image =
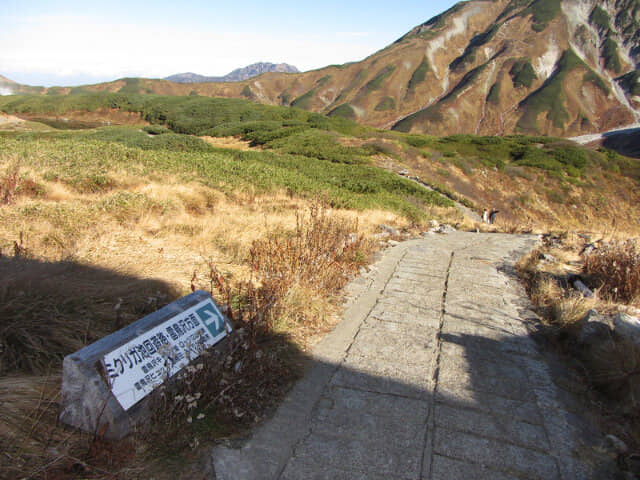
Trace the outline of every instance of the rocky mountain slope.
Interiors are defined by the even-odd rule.
[[[86,87],[82,89],[184,95],[191,94],[243,98],[266,104],[286,105],[354,119],[364,124],[408,132],[424,132],[433,134],[472,133],[487,135],[517,133],[571,136],[606,130],[636,122],[640,119],[640,0],[474,0],[460,3],[442,14],[416,27],[391,45],[360,62],[296,74],[267,73],[258,78],[234,83],[204,83],[184,85],[164,80],[127,79]]]
[[[164,79],[174,82],[184,83],[227,82],[236,82],[250,79],[259,75],[270,72],[285,73],[299,73],[299,70],[294,66],[285,63],[275,64],[271,63],[259,62],[245,67],[234,70],[225,76],[215,77],[204,76],[190,72],[172,75]]]

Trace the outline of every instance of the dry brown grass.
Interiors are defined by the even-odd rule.
[[[562,239],[550,245],[546,242],[541,246],[533,250],[518,262],[517,267],[520,276],[524,281],[531,299],[546,320],[556,327],[563,328],[571,327],[583,319],[590,309],[597,309],[601,311],[609,311],[611,307],[597,296],[587,298],[572,288],[569,284],[569,278],[581,270],[578,261],[580,257],[578,253],[585,242],[580,243],[580,238],[572,234],[564,234],[559,237],[551,235],[551,239]],[[542,255],[550,255],[556,258],[556,262],[548,262],[543,260]]]
[[[0,205],[8,205],[13,201],[18,189],[19,184],[20,162],[16,157],[10,159],[2,158],[2,164],[8,164],[6,171],[0,174]]]
[[[216,147],[237,150],[245,151],[254,150],[260,150],[260,148],[251,146],[249,141],[245,141],[240,138],[236,137],[220,137],[202,136],[198,138],[200,138],[206,142]]]
[[[626,241],[606,243],[585,257],[584,266],[584,273],[590,276],[592,281],[599,288],[600,294],[614,301],[638,304],[640,303],[640,243],[633,238]]]
[[[268,272],[275,278],[279,273],[296,275],[296,280],[276,289],[279,297],[267,330],[255,336],[249,355],[242,347],[232,355],[234,362],[219,373],[231,385],[214,405],[232,418],[231,427],[223,427],[216,435],[228,434],[229,429],[254,422],[274,400],[280,397],[296,374],[299,350],[319,332],[324,331],[338,319],[339,297],[336,290],[356,268],[346,267],[345,258],[359,265],[363,258],[354,254],[368,236],[379,232],[378,224],[384,223],[400,230],[412,227],[408,221],[385,211],[360,212],[331,209],[315,210],[310,219],[309,207],[313,202],[282,193],[260,194],[246,190],[228,194],[198,183],[185,183],[181,178],[124,174],[116,170],[107,172],[109,188],[98,190],[61,182],[43,173],[23,167],[18,178],[31,180],[40,187],[37,194],[14,195],[10,204],[0,206],[0,314],[1,372],[5,376],[0,385],[0,438],[3,455],[0,461],[0,477],[13,478],[32,474],[32,478],[134,478],[154,449],[131,450],[136,460],[99,436],[77,434],[57,424],[60,358],[190,291],[194,269],[198,271],[196,283],[207,278],[210,261],[224,278],[231,278],[233,285],[243,284],[244,292],[235,290],[228,304],[237,306],[237,298],[249,298],[269,283]],[[254,305],[235,319],[250,334],[251,312],[262,311]],[[270,259],[271,247],[280,249],[281,265]],[[194,440],[193,432],[189,429],[182,438],[183,446]],[[264,275],[247,261],[253,253]],[[161,466],[155,478],[171,477]],[[35,423],[15,422],[20,418],[35,418]],[[235,372],[237,360],[248,366]],[[10,165],[4,156],[0,168],[7,169]],[[253,294],[247,289],[253,278]],[[220,420],[207,415],[213,424]],[[295,269],[284,266],[294,261]],[[244,346],[245,339],[233,341]],[[313,282],[318,272],[319,286]]]
[[[542,330],[562,354],[566,355],[572,365],[579,365],[586,383],[592,387],[588,397],[599,406],[600,413],[597,417],[605,430],[613,433],[626,441],[632,452],[640,446],[640,440],[637,435],[640,419],[637,414],[640,403],[640,350],[638,346],[603,324],[585,329],[584,321],[590,310],[596,310],[607,323],[624,307],[601,287],[593,298],[585,298],[570,286],[570,277],[581,271],[582,260],[586,264],[584,269],[597,267],[599,272],[613,270],[610,277],[612,281],[627,282],[625,275],[631,273],[631,269],[619,268],[623,264],[626,268],[634,259],[637,251],[634,242],[619,242],[600,249],[582,259],[579,254],[587,241],[583,238],[569,234],[546,237],[544,244],[522,259],[518,265],[518,270],[524,281],[531,299],[547,327]],[[542,253],[551,254],[558,259],[558,263],[550,263],[541,258]]]
[[[439,151],[429,151],[430,158],[426,158],[418,149],[408,149],[401,155],[401,161],[382,161],[377,164],[381,167],[394,170],[405,168],[428,183],[438,184],[474,202],[480,213],[482,208],[490,209],[494,207],[499,211],[496,224],[487,229],[509,232],[522,232],[545,233],[560,230],[586,231],[607,234],[614,231],[627,236],[640,234],[638,219],[640,215],[640,203],[638,199],[638,185],[636,180],[607,172],[588,172],[585,177],[577,179],[552,175],[542,170],[510,166],[502,170],[494,169],[471,163],[472,168],[460,168],[447,159],[442,159]],[[457,159],[464,163],[468,160],[461,157]],[[551,200],[548,194],[555,194]]]
[[[334,218],[319,202],[311,205],[306,213],[299,213],[294,230],[270,231],[266,237],[254,241],[249,255],[250,277],[246,279],[235,279],[223,274],[211,262],[205,278],[194,275],[192,288],[208,287],[235,328],[223,351],[211,352],[183,373],[184,384],[169,385],[154,396],[157,419],[147,433],[171,448],[192,448],[201,440],[188,425],[204,422],[210,415],[225,418],[228,425],[250,425],[259,420],[269,408],[280,400],[299,371],[303,351],[308,343],[309,336],[324,331],[337,309],[336,301],[341,288],[366,260],[370,246],[357,231],[357,223]]]

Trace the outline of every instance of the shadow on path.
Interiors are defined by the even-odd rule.
[[[460,233],[426,240],[408,242],[390,251],[375,268],[372,278],[363,281],[355,300],[346,311],[343,322],[314,349],[311,369],[294,388],[275,415],[244,442],[217,447],[211,454],[217,479],[328,479],[499,479],[569,479],[615,478],[610,458],[597,454],[601,436],[583,420],[578,404],[552,380],[563,371],[549,361],[529,335],[527,324],[531,319],[522,289],[507,274],[518,257],[534,244],[530,237]]]

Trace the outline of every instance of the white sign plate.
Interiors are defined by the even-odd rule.
[[[109,379],[111,390],[122,407],[127,410],[146,396],[167,379],[174,375],[196,358],[206,349],[214,345],[224,338],[231,329],[212,300],[207,299],[164,322],[104,356],[103,363]]]

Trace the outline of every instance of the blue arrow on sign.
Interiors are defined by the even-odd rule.
[[[209,303],[196,310],[197,315],[200,318],[214,338],[225,332],[225,321],[221,314],[213,303]]]

